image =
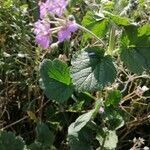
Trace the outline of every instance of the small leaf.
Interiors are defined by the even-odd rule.
[[[15,136],[15,134],[11,132],[1,131],[0,132],[0,150],[24,150],[25,146],[25,143],[21,137],[17,136]]]
[[[107,11],[112,11],[113,10],[115,6],[115,2],[113,1],[107,1],[103,3],[103,9]]]
[[[104,143],[104,148],[108,149],[109,150],[114,150],[117,146],[118,140],[118,136],[116,135],[116,131],[113,131],[105,129],[104,130],[105,135],[100,132],[97,134],[96,139],[99,141],[100,145],[103,145],[103,141]]]
[[[77,90],[82,91],[95,91],[100,90],[105,86],[113,82],[116,76],[116,70],[113,64],[111,57],[107,55],[108,56],[104,56],[104,51],[96,47],[90,47],[92,48],[87,48],[84,50],[83,50],[73,58],[71,62],[72,66],[71,68],[72,78],[73,82],[76,87]]]
[[[44,91],[46,95],[49,99],[53,99],[61,103],[67,100],[71,95],[73,91],[73,87],[71,82],[71,78],[70,75],[69,70],[66,64],[61,61],[56,59],[53,61],[45,59],[41,64],[40,69],[41,76],[42,78],[41,84]]]
[[[144,25],[138,29],[138,34],[139,38],[141,36],[145,36],[143,35],[148,36],[150,36],[150,24],[146,24]]]
[[[13,0],[6,0],[5,2],[4,0],[3,7],[6,8],[11,8],[9,7],[13,6]]]
[[[27,111],[27,113],[30,119],[34,121],[35,122],[39,121],[38,120],[38,119],[35,114],[35,113],[31,111]]]
[[[121,100],[121,96],[122,98],[121,93],[119,90],[115,90],[113,91],[109,91],[105,101],[106,106],[111,106],[109,105],[118,106],[118,105]]]

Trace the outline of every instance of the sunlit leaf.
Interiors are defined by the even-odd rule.
[[[128,68],[130,70],[135,73],[140,74],[144,71],[149,70],[150,68],[150,38],[149,33],[150,29],[148,25],[144,25],[146,26],[138,27],[131,26],[127,28],[126,28],[122,35],[121,40],[120,48],[121,52],[121,58],[124,63]]]
[[[112,131],[110,130],[104,129],[105,134],[100,133],[102,132],[97,133],[96,139],[97,139],[102,147],[103,144],[104,148],[105,148],[109,150],[114,150],[117,146],[118,140],[118,136],[116,135],[116,131]]]
[[[91,31],[96,35],[99,37],[103,37],[106,33],[108,28],[108,20],[104,18],[100,18],[100,16],[98,20],[97,17],[94,13],[90,11],[91,12],[87,12],[83,19],[82,24],[82,25]],[[85,40],[91,37],[91,35],[87,33],[84,33],[84,36]]]
[[[119,90],[112,90],[114,91],[109,91],[105,101],[105,104],[108,106],[113,105],[114,106],[118,106],[118,105],[121,100],[121,96],[122,98],[121,93]]]
[[[103,50],[102,50],[97,47],[90,47],[83,50],[75,55],[71,62],[72,65],[71,70],[73,82],[76,87],[77,90],[82,91],[95,91],[100,90],[105,86],[113,82],[116,76],[116,70],[113,64],[111,57],[107,55],[108,56],[104,56],[104,54]]]
[[[71,95],[73,91],[73,87],[71,82],[71,78],[70,75],[69,70],[66,64],[59,60],[56,59],[53,61],[45,59],[41,64],[40,68],[41,78],[42,76],[42,80],[41,84],[44,91],[46,95],[49,99],[55,100],[62,103],[63,102],[67,100]]]

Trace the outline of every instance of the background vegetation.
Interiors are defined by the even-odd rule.
[[[71,40],[60,44],[56,47],[52,49],[44,50],[35,44],[35,38],[33,32],[33,24],[39,17],[38,1],[34,0],[8,0],[4,1],[0,0],[0,5],[0,126],[1,130],[0,135],[0,150],[20,150],[25,149],[38,150],[47,150],[56,149],[61,150],[69,149],[78,150],[91,149],[91,144],[94,150],[99,148],[99,142],[106,149],[130,149],[135,150],[150,147],[150,119],[150,78],[149,74],[150,64],[150,46],[147,38],[150,34],[149,22],[150,20],[150,1],[139,0],[135,7],[129,9],[128,12],[121,12],[128,6],[129,2],[125,0],[120,0],[114,13],[116,16],[109,16],[115,25],[116,22],[117,33],[118,39],[121,35],[121,29],[123,28],[128,30],[127,34],[134,39],[136,35],[130,35],[131,29],[127,28],[128,20],[122,20],[116,15],[118,12],[127,13],[128,18],[145,27],[141,32],[143,39],[139,45],[143,42],[147,45],[147,49],[143,55],[147,62],[147,71],[143,72],[143,68],[139,68],[142,62],[138,63],[142,57],[136,55],[137,60],[133,64],[128,62],[133,59],[124,52],[119,51],[119,40],[115,38],[115,48],[113,56],[115,60],[114,65],[117,66],[117,77],[113,84],[103,89],[101,93],[93,92],[78,92],[74,90],[72,95],[68,100],[63,103],[57,102],[62,98],[58,97],[58,101],[51,99],[43,93],[40,77],[45,75],[43,70],[39,70],[39,66],[44,58],[51,59],[57,58],[65,63],[61,64],[63,68],[65,64],[70,65],[70,61],[74,54],[88,45],[98,46],[95,40],[88,34],[80,30],[72,35]],[[115,1],[95,1],[77,0],[75,1],[70,1],[68,8],[68,13],[74,15],[77,22],[90,30],[104,41],[107,45],[110,42],[109,35],[111,29],[107,19],[100,23],[96,23],[99,18],[94,22],[94,26],[91,24],[93,16],[92,10],[100,4],[106,11],[111,12],[114,8]],[[90,114],[92,109],[95,105],[95,97],[98,98],[102,97],[106,100],[104,112],[100,112],[95,116],[94,123],[90,121],[89,126],[84,127],[79,139],[85,139],[80,143],[74,141],[73,144],[68,140],[72,139],[68,135],[68,128],[80,115],[89,114],[82,117],[87,119],[84,126],[88,123],[91,118]],[[101,130],[102,125],[108,128],[113,132],[108,133],[110,136],[104,146],[101,142],[101,134],[96,136],[97,129]],[[148,88],[144,92],[142,88]],[[116,134],[118,138],[116,141]],[[121,59],[119,56],[121,54]]]

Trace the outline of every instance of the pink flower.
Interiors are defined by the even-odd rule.
[[[40,5],[40,18],[43,19],[46,15],[48,11],[48,6],[46,5],[47,4],[42,2]]]
[[[44,20],[39,20],[35,23],[35,27],[34,32],[36,36],[36,41],[40,46],[44,48],[48,48],[50,43],[50,24]]]
[[[48,0],[44,3],[41,3],[40,6],[40,18],[43,19],[46,15],[48,13],[50,14],[60,16],[58,17],[62,16],[63,13],[66,8],[67,4],[66,0]]]
[[[105,108],[101,107],[100,106],[99,113],[104,113],[104,109]]]
[[[69,40],[71,36],[71,33],[75,32],[78,28],[78,27],[75,21],[71,21],[69,20],[60,30],[58,33],[58,41],[61,42],[66,41],[64,40]]]

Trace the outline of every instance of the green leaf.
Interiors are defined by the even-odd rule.
[[[42,150],[42,144],[38,142],[36,142],[32,143],[29,147],[28,146],[29,150]]]
[[[71,82],[71,78],[70,75],[69,70],[66,64],[61,61],[56,59],[52,61],[50,60],[45,59],[41,64],[40,68],[40,72],[42,79],[42,87],[46,95],[49,99],[53,99],[57,101],[62,103],[63,102],[67,100],[71,95],[73,91],[73,87]]]
[[[75,0],[77,1],[72,0],[68,3],[72,6],[69,7],[73,7],[77,5],[78,4],[82,3],[82,0]]]
[[[122,98],[121,92],[118,90],[112,90],[114,91],[109,91],[105,101],[106,106],[111,106],[109,105],[117,106],[118,106],[118,105],[121,100],[121,96]]]
[[[82,115],[77,118],[74,124],[74,128],[76,132],[77,130],[77,132],[81,130],[90,120],[91,119],[93,114],[95,110],[93,110],[89,111],[89,112]]]
[[[82,21],[82,25],[88,29],[99,37],[101,37],[105,36],[108,28],[108,23],[109,23],[107,19],[103,18],[101,18],[95,15],[93,12],[89,11],[90,12],[87,12]],[[91,35],[87,33],[85,33],[84,36],[85,40],[91,37]],[[98,17],[99,19],[96,18]]]
[[[78,112],[82,111],[84,103],[85,103],[84,100],[80,101],[78,100],[76,103],[69,107],[69,111],[72,112],[73,111],[74,113],[74,111]]]
[[[15,134],[11,132],[1,131],[0,132],[0,150],[24,150],[25,146],[25,143],[21,137],[17,136],[15,136]]]
[[[138,74],[143,74],[141,73],[145,70],[149,70],[150,68],[150,48],[145,48],[141,49],[137,48],[131,48],[127,49],[122,49],[121,58],[124,63],[128,68],[131,71]]]
[[[118,136],[116,135],[116,131],[113,131],[105,129],[104,130],[105,135],[104,136],[101,132],[97,133],[96,139],[99,141],[100,145],[103,145],[103,141],[104,143],[104,148],[106,148],[108,150],[114,150],[117,146],[118,140]]]
[[[13,0],[6,0],[5,2],[4,0],[3,7],[5,8],[9,8],[13,6]]]
[[[77,118],[76,121],[69,126],[68,133],[70,135],[75,132],[79,132],[90,120],[92,117],[95,110],[93,110],[89,111],[89,112],[82,115]]]
[[[70,125],[68,129],[68,136],[69,144],[71,148],[71,150],[75,150],[80,148],[82,150],[87,150],[85,149],[91,150],[91,145],[90,147],[91,143],[90,145],[89,142],[88,143],[86,139],[87,135],[86,137],[82,135],[85,134],[86,134],[86,132],[84,133],[81,132],[85,129],[84,128],[86,125],[91,119],[95,111],[96,110],[92,110],[90,111],[89,112],[82,115],[77,118],[75,122]]]
[[[103,114],[103,118],[105,122],[107,125],[108,129],[112,130],[116,130],[122,127],[124,124],[125,123],[123,117],[122,111],[120,109],[116,108],[111,105],[112,106],[106,107],[105,108],[105,113]]]
[[[38,123],[36,129],[37,137],[37,141],[43,145],[46,146],[52,146],[52,145],[54,141],[54,136],[52,132],[51,132],[46,124],[42,123]]]
[[[138,34],[139,38],[141,36],[150,36],[150,24],[146,24],[144,25],[138,29]]]
[[[150,37],[149,35],[150,29],[149,25],[144,25],[141,27],[136,26],[132,25],[126,27],[124,27],[124,30],[121,37],[121,46],[128,47],[137,47],[141,48],[146,47],[150,47]]]
[[[130,25],[130,22],[128,18],[119,16],[120,15],[109,14],[110,19],[116,24],[120,26],[126,26]]]
[[[49,68],[48,73],[49,77],[53,79],[63,83],[67,85],[70,85],[71,81],[71,78],[69,73],[69,69],[67,65],[68,64],[63,63],[63,62],[56,59],[49,65],[50,69]]]
[[[55,150],[57,149],[53,146],[47,146],[42,144],[42,143],[36,141],[33,143],[29,146],[28,145],[28,149],[26,150]]]
[[[94,139],[92,131],[90,129],[83,127],[85,128],[81,129],[81,131],[77,133],[78,135],[77,137],[72,135],[69,135],[68,138],[69,142],[70,150],[93,150],[92,145],[91,147],[92,143],[92,139]]]
[[[73,82],[76,87],[77,90],[82,91],[95,91],[100,90],[105,86],[113,82],[116,76],[116,70],[113,64],[111,57],[107,55],[108,56],[104,56],[104,51],[100,49],[97,47],[93,47],[89,48],[86,48],[86,49],[79,52],[79,54],[76,54],[72,60],[71,63],[72,65],[71,70]]]
[[[121,40],[120,48],[121,52],[121,58],[124,63],[128,68],[128,69],[134,73],[141,74],[142,74],[143,71],[148,70],[150,69],[150,38],[149,33],[147,33],[150,29],[148,25],[143,25],[145,26],[139,27],[131,26],[127,28],[125,28],[125,30],[122,35]]]
[[[115,2],[113,1],[107,1],[103,3],[103,9],[107,11],[112,11],[113,10],[115,6]]]

